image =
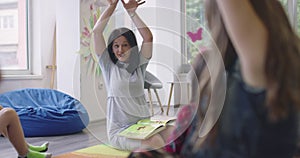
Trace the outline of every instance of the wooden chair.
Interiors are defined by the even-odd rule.
[[[153,104],[151,93],[151,90],[149,89],[153,89],[156,95],[158,102],[160,106],[162,114],[164,112],[159,96],[157,92],[157,89],[161,89],[163,87],[162,83],[158,78],[148,71],[147,70],[145,76],[144,89],[148,89],[148,94],[152,116],[154,115]]]

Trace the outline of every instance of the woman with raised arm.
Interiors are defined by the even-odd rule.
[[[124,27],[113,30],[108,39],[108,43],[106,44],[103,36],[103,32],[118,3],[118,0],[108,0],[109,5],[99,18],[94,28],[94,34],[95,50],[99,57],[99,62],[105,82],[106,88],[108,92],[107,105],[107,130],[109,142],[113,147],[124,150],[132,150],[141,146],[162,147],[165,143],[165,131],[146,140],[136,140],[118,136],[119,133],[131,125],[142,119],[150,117],[149,109],[145,99],[144,90],[144,79],[147,65],[152,56],[152,42],[153,38],[150,30],[141,19],[135,10],[146,1],[138,0],[130,0],[126,2],[122,0],[123,7],[125,8],[131,19],[137,28],[143,40],[140,50],[139,50],[134,33],[129,29]]]

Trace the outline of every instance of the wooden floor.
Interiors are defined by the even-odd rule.
[[[40,145],[46,141],[48,141],[50,144],[48,152],[52,153],[54,157],[55,156],[65,153],[88,147],[99,144],[105,143],[107,142],[106,127],[106,120],[103,120],[99,121],[91,122],[86,129],[79,133],[68,135],[61,136],[43,137],[36,137],[26,138],[26,141],[31,144],[36,145]],[[17,157],[17,153],[12,146],[10,142],[6,138],[2,137],[0,137],[0,158],[15,158]],[[178,108],[170,108],[170,113],[169,113],[171,116],[176,114]],[[159,106],[154,108],[155,114],[156,114],[160,112]]]
[[[54,155],[52,156],[55,156],[68,152],[84,148],[103,143],[107,141],[106,132],[106,124],[104,120],[103,121],[91,122],[88,127],[81,132],[79,133],[68,135],[61,136],[43,137],[36,137],[26,138],[26,141],[34,145],[40,145],[47,140],[50,144],[49,149],[48,151]],[[0,140],[0,158],[16,158],[18,154],[17,153],[12,146],[8,139],[1,137]]]

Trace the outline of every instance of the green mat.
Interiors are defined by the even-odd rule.
[[[118,150],[104,144],[100,144],[102,145],[97,145],[90,147],[78,150],[68,153],[61,155],[53,157],[55,158],[126,158],[130,153],[131,152],[127,151]]]

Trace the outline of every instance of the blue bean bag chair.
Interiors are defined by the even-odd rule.
[[[41,89],[27,88],[29,89],[24,89],[13,91],[8,92],[0,95],[0,104],[4,107],[10,107],[16,110],[20,119],[23,130],[26,137],[43,136],[53,136],[69,134],[76,133],[81,131],[88,125],[89,121],[89,116],[84,106],[76,99],[62,92],[56,90],[50,89]]]

